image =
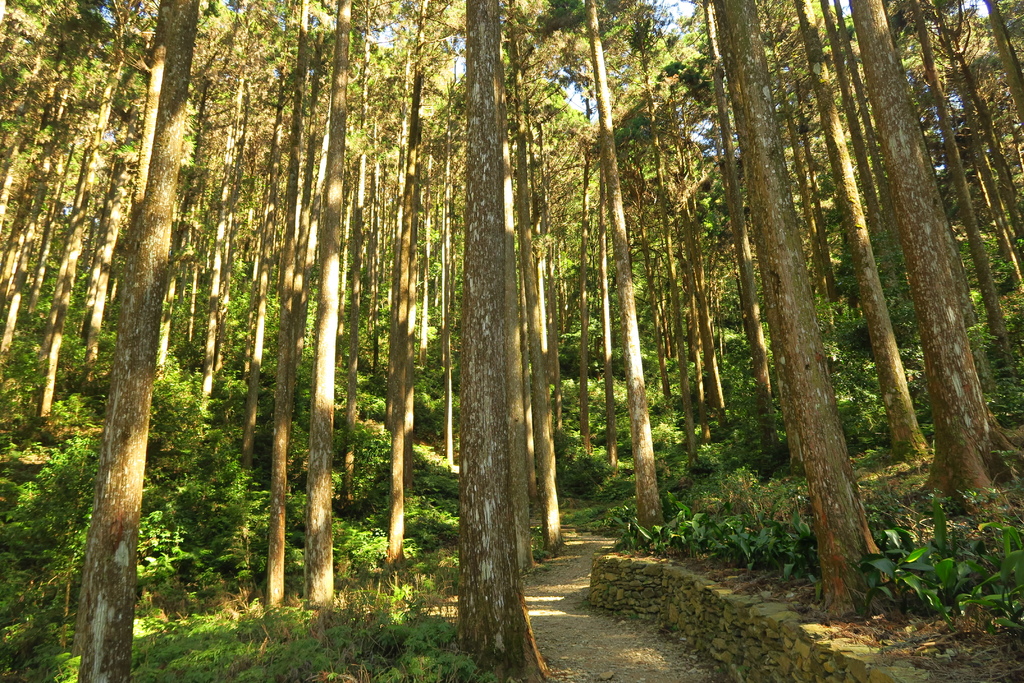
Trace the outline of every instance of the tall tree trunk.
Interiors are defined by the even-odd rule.
[[[122,302],[91,520],[86,542],[85,557],[75,633],[75,651],[81,654],[79,681],[129,681],[136,581],[136,556],[150,410],[159,338],[159,325],[176,192],[188,111],[186,105],[199,5],[199,0],[162,0],[158,32],[166,30],[167,58],[164,90],[160,103],[146,197],[137,229],[131,236],[126,280],[128,284]]]
[[[762,237],[757,240],[760,267],[765,284],[774,355],[789,397],[784,409],[791,412],[806,470],[821,563],[825,600],[831,612],[846,612],[866,587],[858,566],[864,553],[876,551],[855,484],[814,312],[814,302],[801,252],[797,222],[782,156],[782,142],[778,130],[756,9],[750,0],[721,0],[717,13],[725,50],[732,51],[746,127],[741,143],[749,165],[755,210],[762,215]]]
[[[918,322],[935,427],[935,456],[928,483],[950,497],[967,488],[983,489],[992,484],[986,461],[992,454],[987,412],[971,353],[960,308],[957,304],[948,248],[948,226],[916,116],[911,108],[905,75],[889,36],[888,24],[881,0],[864,0],[853,5],[855,25],[863,45],[873,46],[863,54],[870,96],[876,115],[887,166],[901,170],[892,176],[894,195],[899,198],[896,216]]]
[[[623,331],[623,353],[625,363],[632,446],[637,497],[637,513],[640,524],[648,527],[662,522],[663,516],[656,477],[652,439],[643,370],[628,239],[616,157],[612,115],[611,96],[607,81],[602,44],[600,40],[596,0],[587,0],[587,21],[592,62],[598,101],[601,151],[609,201],[615,252],[616,277]]]
[[[118,239],[122,215],[122,206],[128,191],[129,168],[123,160],[118,160],[111,172],[112,178],[100,230],[100,239],[97,245],[95,261],[90,278],[90,301],[87,307],[85,338],[86,352],[84,362],[87,368],[91,368],[99,354],[99,338],[106,306],[108,287],[114,252]]]
[[[512,468],[509,454],[507,399],[511,377],[505,372],[509,354],[494,351],[511,348],[508,338],[516,333],[515,322],[507,317],[510,292],[505,271],[509,259],[495,255],[507,254],[512,234],[510,196],[507,148],[505,133],[498,1],[487,0],[467,6],[467,179],[465,259],[460,441],[461,445],[459,640],[483,668],[503,679],[540,680],[548,671],[533,639],[516,558],[510,489]]]
[[[726,189],[726,198],[738,269],[738,285],[744,329],[750,349],[762,450],[770,450],[778,441],[767,356],[767,349],[761,324],[760,314],[751,248],[747,228],[728,106],[723,82],[724,70],[719,52],[718,40],[711,17],[709,3],[705,2],[706,22],[714,65],[714,79],[716,103],[722,147],[722,166]],[[668,244],[672,303],[676,318],[678,344],[683,344],[682,320],[673,250]],[[693,419],[691,407],[688,413],[688,451],[692,463],[696,457],[696,447],[693,438]],[[684,401],[689,403],[689,384],[684,373],[683,386],[686,391]],[[681,373],[687,372],[685,356],[680,352]]]
[[[28,312],[33,313],[36,308],[46,276],[51,246],[53,242],[53,234],[57,220],[57,214],[64,209],[63,194],[71,170],[74,153],[74,143],[68,151],[68,157],[64,163],[62,171],[59,171],[61,179],[53,196],[50,208],[46,215],[39,256],[33,278],[33,282],[29,297]]]
[[[452,144],[452,120],[449,118],[445,141],[445,182],[442,236],[441,309],[441,348],[443,368],[444,400],[444,454],[449,467],[454,467],[454,428],[452,366],[451,328],[452,267],[452,228],[454,205],[452,188],[453,182],[451,170]],[[526,437],[524,433],[523,454],[526,458]],[[527,425],[524,406],[524,430]],[[522,369],[519,374],[522,383]],[[520,363],[523,356],[520,352]]]
[[[556,474],[551,404],[547,354],[543,344],[544,331],[543,299],[539,289],[538,266],[535,259],[529,201],[528,129],[525,96],[517,36],[509,39],[509,52],[516,98],[516,164],[515,203],[519,242],[520,273],[524,283],[525,299],[524,315],[527,324],[531,386],[531,405],[534,450],[537,468],[537,485],[541,503],[542,530],[545,550],[556,554],[562,545],[560,518],[556,485]]]
[[[1004,19],[997,0],[985,0],[989,19],[998,52],[1006,74],[1007,82],[1017,113],[1014,123],[1018,125],[1024,125],[1024,77],[1018,57],[1010,39]]]
[[[278,606],[284,599],[285,539],[285,524],[288,452],[293,418],[295,375],[299,360],[295,343],[297,320],[301,318],[299,309],[303,274],[299,266],[305,246],[301,240],[299,220],[299,185],[303,144],[303,99],[309,66],[308,41],[308,0],[301,0],[296,18],[298,26],[297,62],[292,85],[292,114],[289,139],[289,158],[284,217],[284,242],[280,257],[280,315],[274,400],[273,435],[271,462],[269,540],[267,572],[267,605]]]
[[[271,146],[268,159],[269,171],[261,233],[260,252],[258,256],[258,273],[254,288],[255,310],[253,336],[247,381],[247,394],[245,407],[241,461],[246,469],[252,469],[256,426],[258,414],[258,401],[264,346],[267,301],[272,267],[278,195],[277,189],[280,166],[280,147],[283,130],[282,126],[285,91],[282,86],[277,106]]]
[[[590,155],[584,151],[583,166],[583,189],[579,268],[579,306],[580,312],[579,375],[580,432],[583,445],[587,454],[592,453],[592,448],[589,413],[589,387],[588,383],[589,367],[589,326],[590,322],[587,280],[590,219]],[[590,120],[590,106],[589,99],[585,100],[587,120]]]
[[[323,219],[320,225],[320,282],[317,313],[317,345],[315,354],[310,419],[307,491],[305,564],[306,599],[310,606],[320,608],[329,607],[333,600],[334,585],[331,501],[333,497],[332,472],[334,441],[335,380],[339,298],[345,292],[339,291],[342,220],[343,216],[349,53],[352,0],[338,0],[329,129],[330,139],[327,155],[327,185]],[[358,318],[358,306],[354,306],[353,313]]]
[[[924,20],[924,15],[918,0],[909,0],[921,46],[924,70],[933,98],[944,147],[946,164],[957,194],[957,210],[967,235],[971,256],[986,312],[988,327],[996,341],[996,346],[1006,368],[1013,369],[1014,362],[1004,318],[991,270],[985,244],[975,215],[973,202],[947,107],[944,89],[935,66],[930,34]]]
[[[49,416],[52,406],[61,347],[66,319],[77,272],[78,263],[83,247],[86,225],[86,215],[91,190],[99,163],[100,147],[106,130],[121,69],[119,65],[109,78],[101,99],[101,103],[90,144],[84,155],[69,226],[69,234],[66,244],[40,353],[40,359],[46,359],[47,367],[39,408],[39,417]]]
[[[396,287],[392,295],[393,309],[389,350],[389,393],[392,397],[392,459],[391,506],[387,560],[391,563],[400,562],[404,557],[402,547],[404,535],[404,490],[408,485],[411,472],[405,471],[412,465],[409,456],[412,444],[414,390],[413,366],[415,331],[413,319],[415,304],[416,202],[416,185],[418,181],[421,128],[420,109],[423,75],[417,68],[413,86],[405,178],[401,201],[402,219],[395,245],[396,271]]]
[[[207,327],[202,377],[202,393],[207,398],[212,394],[217,341],[219,327],[218,318],[223,289],[225,263],[227,259],[229,214],[231,210],[229,200],[235,180],[235,156],[241,150],[236,150],[241,122],[242,107],[245,81],[243,77],[237,77],[234,117],[227,133],[223,165],[223,178],[220,192],[218,221],[213,246],[213,255],[211,271],[211,285],[208,301]]]
[[[817,20],[813,25],[809,18],[815,16],[809,0],[795,0],[806,55],[811,68],[811,76],[836,191],[836,196],[859,290],[860,305],[865,315],[878,380],[888,424],[893,454],[900,459],[921,455],[927,451],[927,444],[918,425],[877,268],[843,130],[835,104],[833,82],[822,50]]]
[[[606,223],[607,209],[607,191],[603,166],[600,175],[600,194],[598,215],[600,256],[599,261],[599,278],[601,289],[602,315],[602,343],[603,373],[602,378],[605,396],[605,444],[608,462],[614,472],[618,470],[617,430],[614,385],[614,378],[612,365],[613,357],[611,307],[608,277],[608,256]]]

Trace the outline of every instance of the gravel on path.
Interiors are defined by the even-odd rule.
[[[554,679],[571,683],[606,681],[634,683],[725,683],[729,679],[709,657],[696,651],[677,633],[663,633],[651,622],[616,616],[589,606],[587,600],[592,559],[595,553],[608,551],[614,543],[613,539],[564,531],[565,547],[562,554],[530,573],[525,580],[526,598],[534,634],[539,648],[552,670]]]

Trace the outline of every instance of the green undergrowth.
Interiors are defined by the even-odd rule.
[[[1024,490],[1018,480],[1000,489],[967,493],[961,504],[923,491],[927,463],[889,462],[885,453],[872,451],[855,458],[862,498],[879,552],[864,556],[859,567],[868,590],[859,608],[866,615],[882,610],[942,619],[953,629],[1001,631],[1024,637]],[[617,507],[618,549],[624,552],[710,559],[726,566],[777,571],[782,579],[803,578],[816,582],[820,572],[805,483],[795,476],[765,479],[746,469],[729,472],[715,469],[691,471],[681,490],[662,492],[666,523],[647,527],[639,524],[630,506]]]
[[[478,670],[470,658],[455,648],[455,625],[402,600],[403,589],[397,588],[391,594],[371,591],[345,592],[332,611],[312,612],[296,608],[263,609],[257,602],[239,613],[227,610],[170,621],[152,616],[136,619],[132,677],[138,683],[174,681],[194,683],[228,681],[372,681],[461,682],[494,681],[493,677]],[[56,680],[69,683],[77,680],[77,659],[65,654],[59,657]]]

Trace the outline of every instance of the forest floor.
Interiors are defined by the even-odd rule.
[[[615,616],[589,606],[587,602],[592,561],[594,553],[610,551],[614,539],[569,531],[564,531],[565,547],[561,555],[548,560],[526,577],[525,587],[532,627],[540,650],[551,668],[554,680],[572,683],[588,683],[592,681],[619,681],[633,683],[723,683],[729,680],[709,657],[689,646],[679,634],[663,633],[651,622]]]

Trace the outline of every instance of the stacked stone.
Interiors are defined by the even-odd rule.
[[[656,619],[660,625],[680,631],[689,643],[719,660],[735,681],[755,683],[795,682],[800,683],[918,683],[929,680],[927,673],[908,666],[886,666],[881,660],[879,650],[843,639],[830,639],[822,625],[802,622],[789,604],[764,601],[755,596],[742,595],[678,566],[659,559],[635,559],[618,555],[595,556],[591,574],[590,603],[595,606],[626,614]]]

